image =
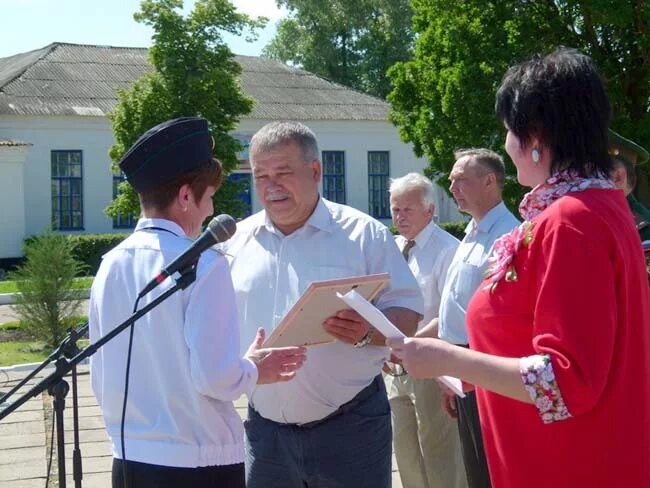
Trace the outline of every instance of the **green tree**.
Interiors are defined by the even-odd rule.
[[[265,47],[264,54],[272,58],[292,63],[328,79],[382,98],[390,92],[390,82],[386,74],[387,69],[395,63],[409,59],[413,40],[411,25],[412,12],[409,0],[334,0],[326,2],[315,0],[278,0],[277,5],[289,9],[290,15],[278,23],[276,37]]]
[[[139,136],[158,123],[181,116],[200,116],[208,119],[215,143],[214,153],[222,162],[227,173],[237,166],[236,152],[240,149],[240,143],[228,134],[235,129],[240,117],[250,112],[254,101],[242,93],[238,77],[242,69],[221,37],[224,32],[239,35],[245,33],[253,39],[257,29],[267,23],[265,18],[252,19],[235,11],[235,7],[227,0],[197,0],[191,13],[185,17],[181,12],[183,0],[143,0],[139,11],[134,16],[136,21],[152,27],[154,31],[153,44],[149,51],[149,60],[154,69],[137,80],[127,89],[119,91],[119,102],[110,117],[115,141],[108,154],[116,164]],[[137,196],[130,185],[124,181],[119,188],[119,194],[106,210],[109,216],[139,214],[139,204]],[[215,196],[215,207],[218,212],[227,212],[239,217],[243,211],[243,203],[235,196],[241,187],[226,182],[223,188]]]
[[[78,290],[72,290],[73,279],[84,271],[86,267],[73,258],[71,241],[65,235],[48,232],[29,241],[25,246],[26,262],[10,275],[10,279],[15,280],[18,291],[17,300],[14,307],[25,327],[38,338],[46,341],[48,345],[55,346],[63,339],[76,315],[81,303]]]
[[[391,107],[391,119],[399,128],[403,140],[413,143],[417,155],[425,155],[431,161],[426,173],[445,182],[453,160],[453,151],[459,147],[478,146],[489,147],[503,153],[504,130],[494,116],[494,99],[500,80],[509,66],[536,53],[545,53],[560,45],[575,47],[593,57],[600,69],[607,86],[614,110],[613,128],[645,145],[650,145],[650,6],[648,2],[612,0],[546,0],[540,1],[518,0],[413,0],[413,28],[417,37],[412,60],[396,64],[388,73],[395,87],[388,97]],[[511,176],[506,186],[506,200],[512,208],[518,203],[522,190]],[[508,161],[509,174],[515,173],[512,164]]]

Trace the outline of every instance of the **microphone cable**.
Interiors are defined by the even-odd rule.
[[[131,357],[134,333],[135,322],[130,325],[129,341],[126,365],[124,391],[120,427],[120,435],[122,459],[122,472],[123,488],[128,488],[127,479],[127,462],[125,450],[125,440],[124,436],[125,420],[125,416],[128,396],[130,371]],[[132,312],[133,313],[137,312],[139,302],[141,297],[139,295],[134,304]]]
[[[125,443],[124,434],[126,409],[128,397],[131,359],[135,321],[129,327],[129,340],[126,365],[122,412],[121,411],[120,432],[120,445],[122,456],[122,472],[123,488],[128,488],[127,479],[127,462],[125,450]],[[137,312],[140,299],[145,295],[141,293],[139,293],[134,303],[132,314]],[[149,227],[141,230],[151,229],[168,232],[176,236],[178,235],[167,229],[156,227]]]

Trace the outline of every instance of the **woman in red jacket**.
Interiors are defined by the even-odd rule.
[[[650,487],[650,295],[641,245],[624,193],[615,189],[608,176],[612,164],[607,151],[607,132],[611,106],[591,59],[575,51],[562,48],[545,57],[536,57],[508,70],[497,93],[496,110],[507,130],[505,148],[516,166],[519,183],[533,188],[519,205],[524,224],[496,242],[490,273],[471,301],[467,313],[471,351],[434,339],[404,339],[389,343],[412,377],[457,376],[476,388],[484,442],[494,487]]]

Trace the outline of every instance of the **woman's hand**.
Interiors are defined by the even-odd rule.
[[[451,346],[447,343],[438,339],[426,338],[400,338],[398,339],[388,339],[387,344],[391,349],[393,354],[401,360],[402,364],[412,377],[419,379],[432,378],[446,374],[445,365],[449,350]]]
[[[258,372],[258,377],[257,384],[265,384],[288,381],[294,378],[297,370],[301,368],[306,359],[306,347],[260,348],[265,339],[265,332],[263,328],[259,328],[255,339],[244,356],[249,359],[256,365]]]
[[[501,357],[484,353],[448,343],[439,339],[425,338],[401,338],[388,340],[387,345],[392,348],[392,353],[402,360],[402,364],[412,377],[420,379],[431,378],[447,375],[460,379],[469,384],[527,403],[533,403],[522,382],[519,367],[520,358]]]

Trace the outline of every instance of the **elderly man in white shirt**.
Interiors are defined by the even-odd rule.
[[[132,346],[128,396],[122,425],[126,362],[130,351],[129,334],[119,334],[101,348],[91,359],[92,386],[103,414],[114,456],[112,488],[137,487],[200,488],[205,487],[244,488],[244,429],[232,402],[259,383],[291,380],[304,360],[304,348],[260,349],[265,336],[259,330],[249,349],[241,357],[237,311],[227,261],[215,252],[202,254],[196,265],[196,279],[188,287],[175,293],[137,321],[131,330]],[[90,340],[94,343],[128,318],[140,292],[155,275],[188,248],[206,218],[213,213],[212,197],[222,180],[221,164],[212,157],[212,140],[205,118],[183,117],[157,125],[145,133],[123,157],[120,166],[139,196],[143,214],[132,234],[104,256],[92,287],[89,310]],[[170,280],[142,298],[140,308],[173,286]]]
[[[249,151],[256,191],[265,209],[240,223],[236,235],[223,247],[231,257],[231,270],[242,326],[243,341],[248,340],[259,325],[275,328],[311,281],[387,272],[391,281],[374,302],[407,336],[414,333],[423,308],[421,294],[388,229],[382,224],[357,210],[322,199],[318,194],[321,166],[316,139],[312,131],[301,123],[277,122],[265,126],[252,137]],[[353,310],[341,310],[322,325],[338,341],[308,349],[307,362],[292,382],[256,387],[249,399],[249,415],[246,424],[246,468],[248,488],[356,487],[381,488],[391,485],[391,435],[390,410],[380,372],[387,355],[384,338]]]
[[[455,422],[447,416],[441,405],[442,391],[433,379],[414,379],[398,364],[388,363],[387,385],[392,414],[395,455],[404,488],[461,488],[467,486],[460,446],[460,440]],[[396,240],[422,292],[424,301],[424,316],[419,325],[419,329],[438,316],[441,296],[448,268],[460,242],[433,222],[435,193],[431,181],[419,173],[410,173],[402,177],[392,180],[390,187],[390,205],[393,222],[399,233]]]
[[[466,322],[466,307],[484,278],[494,241],[502,235],[509,232],[519,224],[515,216],[507,209],[502,200],[502,191],[505,180],[505,168],[502,158],[491,150],[479,148],[456,151],[456,160],[449,177],[451,182],[450,189],[461,211],[468,213],[472,218],[465,231],[465,237],[461,242],[449,267],[441,298],[439,317],[417,332],[417,337],[433,336],[457,345],[468,346]],[[458,398],[448,391],[443,398],[443,406],[452,417],[457,417],[465,467],[469,488],[486,488],[491,486],[483,445],[475,393],[468,391],[465,398]]]

